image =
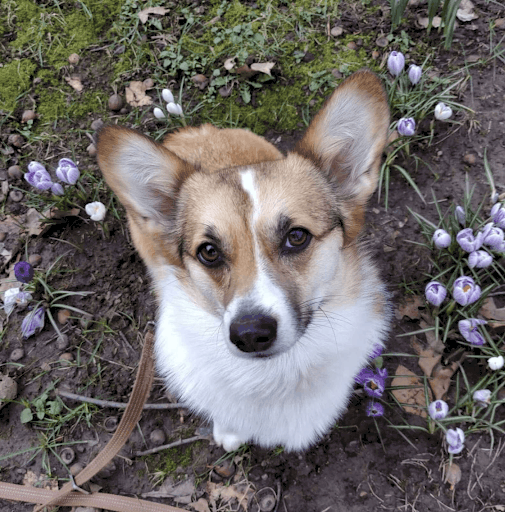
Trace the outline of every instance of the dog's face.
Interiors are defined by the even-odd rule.
[[[380,82],[370,72],[359,72],[344,82],[329,99],[293,152],[284,157],[262,139],[242,130],[218,130],[208,126],[176,132],[161,145],[131,130],[114,127],[105,128],[99,135],[99,164],[107,180],[126,208],[134,243],[148,266],[160,298],[167,282],[175,280],[193,303],[220,321],[224,342],[233,354],[246,358],[270,357],[289,350],[303,335],[323,304],[337,300],[341,306],[352,300],[361,279],[353,264],[357,256],[354,242],[362,227],[365,203],[376,187],[380,155],[386,140],[389,118],[387,105]]]

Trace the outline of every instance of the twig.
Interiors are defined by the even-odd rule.
[[[153,454],[163,450],[168,449],[191,443],[200,440],[209,440],[208,436],[195,436],[193,437],[179,440],[169,444],[160,446],[144,451],[136,452],[131,456],[136,457],[143,456]]]
[[[93,404],[108,408],[116,408],[123,409],[127,407],[127,403],[116,402],[110,401],[91,398],[69,392],[62,390],[57,390],[56,393],[60,396],[79,401]],[[163,404],[144,404],[143,409],[157,410],[161,410],[181,408],[186,408],[185,404],[175,403],[165,403]]]

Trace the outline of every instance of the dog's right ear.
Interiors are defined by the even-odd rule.
[[[131,215],[159,223],[164,224],[173,213],[175,197],[180,186],[187,176],[193,172],[194,168],[160,144],[134,130],[116,126],[108,126],[101,129],[98,135],[98,164],[108,184]]]

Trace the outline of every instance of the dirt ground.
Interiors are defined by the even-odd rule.
[[[347,411],[333,430],[313,448],[299,455],[250,447],[236,458],[237,479],[256,491],[272,489],[281,496],[276,509],[280,512],[327,512],[390,510],[415,511],[505,511],[505,474],[504,439],[491,439],[485,435],[470,435],[462,455],[456,457],[463,477],[453,490],[443,479],[443,465],[447,459],[440,435],[428,435],[415,430],[403,431],[410,443],[389,425],[402,423],[402,417],[415,426],[425,420],[405,413],[391,401],[384,418],[368,418],[364,410],[365,397],[356,391]],[[27,254],[41,254],[43,269],[63,253],[62,272],[51,278],[53,288],[95,292],[88,297],[68,299],[66,303],[91,313],[93,321],[106,320],[111,331],[101,331],[99,337],[87,336],[93,325],[74,318],[63,327],[70,343],[62,349],[50,324],[38,335],[23,341],[18,333],[23,314],[14,312],[0,346],[1,369],[19,383],[18,400],[0,410],[0,457],[43,443],[45,432],[19,420],[25,403],[39,396],[52,382],[61,389],[106,400],[127,402],[141,350],[142,334],[147,322],[155,319],[156,308],[145,267],[131,244],[125,222],[109,218],[107,236],[81,215],[65,218],[45,229],[41,235],[26,239]],[[484,170],[484,149],[499,192],[505,192],[505,65],[500,60],[469,68],[469,81],[460,101],[475,111],[475,117],[463,119],[458,129],[448,126],[439,130],[430,148],[413,147],[428,163],[411,174],[427,200],[426,205],[399,175],[393,175],[389,193],[389,209],[374,195],[369,206],[365,236],[391,292],[395,308],[405,300],[405,283],[418,282],[414,290],[421,290],[429,264],[428,254],[405,240],[420,240],[419,228],[408,212],[408,207],[435,221],[436,215],[431,190],[447,206],[462,199],[466,180],[477,188],[475,195],[479,200],[489,193]],[[208,499],[210,484],[223,480],[209,470],[225,452],[207,440],[155,456],[132,458],[132,452],[152,447],[150,432],[161,428],[169,440],[189,437],[206,429],[199,418],[179,409],[171,412],[145,411],[138,427],[106,475],[92,479],[106,492],[139,496],[153,490],[153,473],[163,466],[164,457],[174,466],[173,479],[195,478],[194,497]],[[449,65],[463,68],[469,56],[489,56],[488,21],[504,15],[505,9],[496,2],[478,2],[480,18],[458,26],[451,51],[443,52],[436,66],[440,71]],[[119,415],[115,409],[97,408],[89,421],[69,422],[58,442],[86,441],[74,446],[77,462],[85,465],[111,436],[105,424],[108,417]],[[1,480],[20,484],[30,470],[38,475],[45,473],[42,452],[32,452],[0,460]],[[413,353],[407,338],[396,336],[419,328],[417,322],[396,316],[387,347],[389,353]],[[286,152],[302,133],[281,134],[273,126],[266,136]],[[419,374],[416,358],[385,356],[385,364],[392,375],[399,362]],[[16,233],[8,233],[4,247],[24,254],[25,246]],[[48,452],[53,475],[64,479],[69,476],[52,452]],[[157,379],[149,403],[166,401],[162,381]],[[0,511],[32,510],[32,506],[0,500]],[[350,13],[342,19],[343,26],[352,31],[358,20]],[[12,365],[12,352],[21,347],[25,352],[21,360]],[[7,202],[8,212],[24,213],[18,203]],[[59,360],[63,352],[73,355],[71,364]],[[462,159],[467,154],[475,155],[475,162],[469,164]],[[239,510],[235,502],[219,510]],[[162,503],[176,504],[172,498],[161,498]],[[94,159],[85,162],[98,171]],[[254,498],[249,510],[259,510]],[[78,403],[65,399],[67,405],[74,408]],[[419,126],[419,130],[428,132],[428,124]]]

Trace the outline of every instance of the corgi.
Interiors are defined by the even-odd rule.
[[[264,138],[242,129],[219,129],[209,124],[181,129],[167,136],[161,145],[135,130],[106,125],[98,134],[98,164],[107,182],[125,208],[134,245],[150,271],[159,306],[155,346],[157,370],[164,378],[169,389],[194,412],[213,423],[213,437],[227,451],[236,450],[242,443],[254,443],[267,448],[281,445],[288,451],[306,450],[328,431],[346,407],[356,375],[387,336],[391,313],[386,289],[359,238],[364,222],[366,204],[377,185],[381,156],[388,136],[389,110],[386,96],[379,78],[367,69],[353,74],[334,91],[312,121],[302,139],[286,157]]]

